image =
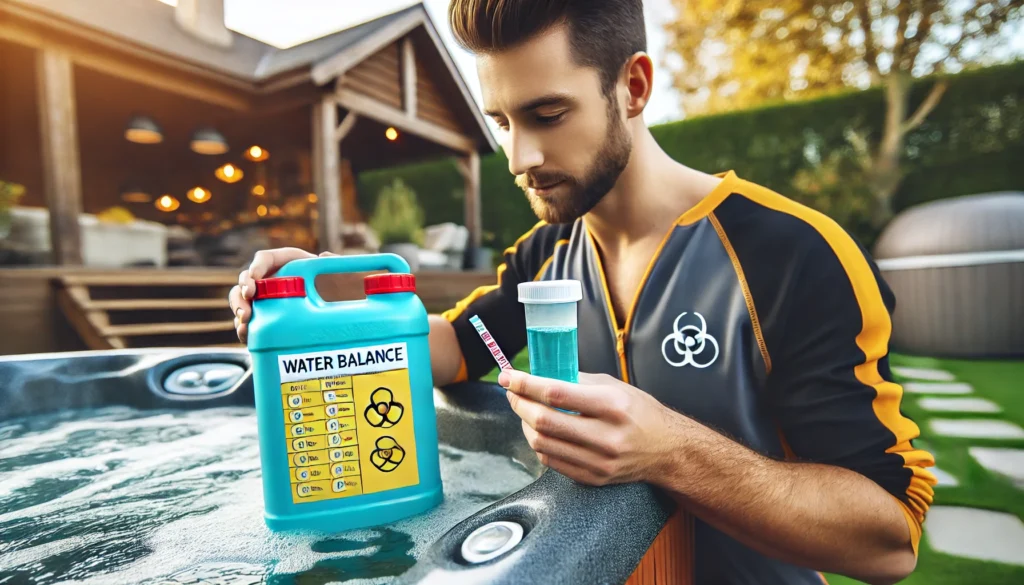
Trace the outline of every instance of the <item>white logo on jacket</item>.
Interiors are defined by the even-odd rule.
[[[707,333],[707,324],[702,315],[695,312],[691,314],[699,320],[699,326],[692,324],[687,324],[681,327],[679,322],[689,313],[683,312],[674,320],[672,332],[664,338],[662,345],[662,353],[667,363],[675,367],[680,367],[691,365],[697,368],[704,368],[714,363],[719,355],[719,346],[714,337]]]

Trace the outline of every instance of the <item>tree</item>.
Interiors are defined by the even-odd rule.
[[[864,182],[874,199],[870,222],[880,228],[892,215],[892,197],[904,177],[900,165],[905,136],[923,123],[941,100],[947,87],[943,74],[1004,59],[1006,37],[1024,17],[1024,0],[672,0],[678,16],[666,25],[670,52],[682,58],[673,82],[682,95],[685,113],[708,113],[751,106],[761,102],[809,96],[845,87],[884,86],[886,97],[884,123],[877,140],[870,142],[864,132],[853,132],[849,137],[865,174]],[[936,80],[929,94],[912,110],[908,99],[912,78],[932,75]]]

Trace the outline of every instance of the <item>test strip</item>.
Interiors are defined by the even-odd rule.
[[[509,370],[513,369],[511,364],[489,332],[477,315],[473,315],[469,319],[477,331],[497,363],[500,369],[505,370]]]

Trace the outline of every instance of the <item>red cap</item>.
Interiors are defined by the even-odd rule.
[[[366,295],[416,291],[415,277],[411,274],[397,273],[386,273],[382,274],[371,275],[364,278],[364,291]]]
[[[296,297],[302,297],[307,296],[303,277],[279,277],[256,280],[256,292],[254,300]]]

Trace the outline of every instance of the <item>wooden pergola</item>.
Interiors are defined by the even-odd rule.
[[[498,147],[422,4],[283,50],[224,28],[222,0],[179,0],[177,8],[151,0],[0,0],[0,127],[5,128],[0,145],[0,178],[26,185],[25,205],[48,208],[54,262],[67,267],[83,263],[78,216],[119,204],[119,185],[133,176],[160,177],[156,191],[182,194],[211,176],[213,167],[239,159],[239,149],[261,143],[275,156],[286,153],[297,177],[295,190],[301,191],[308,174],[308,190],[316,194],[318,248],[335,251],[342,249],[342,225],[347,215],[359,213],[354,183],[359,172],[433,158],[455,157],[465,178],[465,224],[470,233],[470,252],[481,245],[480,158]],[[138,111],[160,122],[164,142],[152,147],[128,143],[122,133],[128,119]],[[249,203],[249,185],[216,185],[218,190],[202,210],[227,214]],[[207,157],[188,151],[189,136],[200,127],[214,127],[232,147],[227,153]],[[141,218],[168,222],[170,217],[149,205],[131,209]]]

